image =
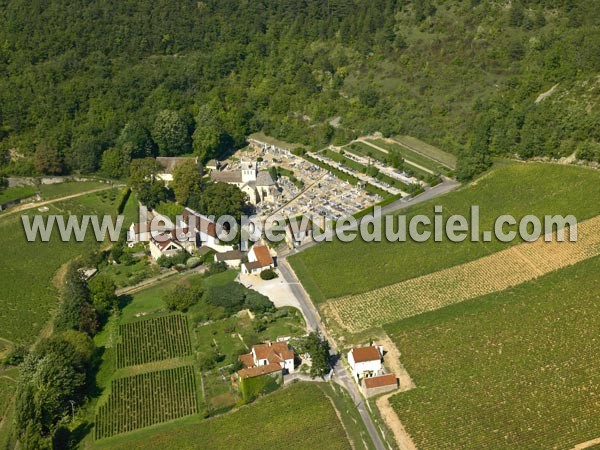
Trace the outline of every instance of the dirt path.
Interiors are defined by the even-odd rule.
[[[394,373],[399,379],[399,383],[400,387],[399,390],[393,392],[404,392],[415,388],[416,386],[409,374],[401,362],[400,357],[400,353],[395,344],[385,332],[384,334],[377,338],[377,343],[383,346],[384,350],[386,353],[384,357],[384,363],[390,372]]]
[[[97,188],[58,198],[40,202],[36,203],[31,203],[23,204],[11,209],[4,213],[0,214],[0,219],[7,217],[18,212],[24,211],[29,209],[36,208],[63,201],[93,193],[98,192],[105,190],[111,189],[116,186],[109,185],[104,187]]]
[[[598,444],[600,444],[600,436],[599,438],[593,439],[576,445],[572,450],[580,450],[589,448]]]
[[[392,407],[389,402],[389,398],[397,393],[394,392],[383,396],[376,400],[376,404],[384,421],[393,434],[396,442],[400,450],[417,450],[417,448]]]

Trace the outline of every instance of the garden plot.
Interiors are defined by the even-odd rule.
[[[141,428],[195,414],[198,412],[198,407],[196,383],[192,366],[182,366],[176,368],[145,373],[133,376],[115,379],[111,384],[111,392],[106,403],[100,406],[96,415],[95,424],[95,438],[100,439]]]
[[[148,363],[172,358],[188,356],[192,354],[192,350],[187,315],[175,314],[156,318],[129,323],[121,324],[119,330],[121,341],[116,348],[116,362],[117,368]]]

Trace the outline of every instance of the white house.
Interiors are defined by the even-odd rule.
[[[240,355],[238,358],[245,367],[237,373],[242,378],[260,375],[266,373],[270,373],[278,370],[287,373],[294,373],[294,359],[295,355],[293,349],[288,345],[287,341],[280,341],[254,345],[250,353]]]
[[[264,270],[274,268],[274,261],[267,246],[255,244],[248,253],[248,262],[241,264],[241,272],[245,274],[260,274]]]
[[[148,242],[150,239],[150,221],[145,223],[132,223],[128,231],[127,240],[130,246],[132,247],[136,244],[142,242]]]
[[[194,241],[196,247],[206,246],[211,248],[218,252],[230,251],[234,248],[230,245],[224,245],[219,241],[218,236],[216,223],[208,217],[196,212],[189,208],[185,208],[182,214],[182,228],[189,229],[190,239]]]
[[[366,347],[353,347],[348,353],[347,358],[353,375],[357,381],[363,378],[377,376],[383,374],[383,364],[382,366],[383,348],[380,346],[371,345]]]
[[[184,245],[174,238],[171,232],[165,232],[154,235],[150,238],[149,248],[152,256],[155,261],[162,256],[171,257],[178,253],[185,251]]]

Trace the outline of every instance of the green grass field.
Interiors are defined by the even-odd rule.
[[[2,425],[2,418],[6,412],[13,395],[14,395],[17,384],[16,382],[19,376],[19,368],[10,368],[5,370],[0,370],[0,428]]]
[[[389,243],[384,238],[382,242],[367,242],[357,239],[350,243],[334,242],[321,244],[290,257],[289,261],[313,300],[318,303],[330,298],[351,294],[356,294],[467,262],[495,252],[509,245],[498,242],[453,243],[446,240],[438,243],[431,240],[421,243],[410,241]],[[600,214],[600,172],[576,167],[536,163],[523,164],[513,163],[496,168],[475,182],[443,197],[431,200],[402,211],[407,216],[407,223],[414,214],[425,214],[433,218],[433,205],[442,205],[445,217],[454,214],[469,215],[470,205],[479,205],[481,230],[492,230],[495,219],[502,214],[512,214],[518,219],[529,213],[539,217],[546,214],[573,214],[580,220]]]
[[[513,449],[571,449],[577,444],[599,437],[600,419],[598,408],[600,401],[600,347],[597,340],[600,327],[600,293],[599,289],[600,257],[596,257],[500,293],[479,298],[399,322],[385,328],[402,354],[402,362],[415,381],[417,388],[394,396],[391,400],[394,409],[418,448],[435,449],[460,448]]]
[[[109,188],[110,184],[97,181],[74,182],[68,181],[67,182],[45,185],[40,185],[39,189],[43,200],[49,200],[63,197],[98,188],[105,187]]]
[[[0,205],[10,202],[30,197],[36,194],[36,190],[33,186],[19,186],[5,189],[0,191]]]
[[[227,450],[241,448],[248,450],[266,450],[281,446],[285,443],[285,448],[291,450],[303,450],[311,448],[326,450],[351,449],[343,427],[339,420],[331,403],[317,384],[300,383],[265,397],[254,403],[229,414],[202,421],[195,418],[186,419],[170,424],[163,425],[97,442],[94,448],[115,450],[152,449],[196,449]]]
[[[446,174],[450,172],[450,169],[435,161],[402,145],[385,141],[381,139],[377,139],[368,141],[379,147],[391,151],[397,151],[402,157],[406,159],[409,166],[414,167],[410,163],[415,163],[435,173],[439,173]],[[426,172],[415,167],[414,170],[417,174],[426,174]]]
[[[403,135],[405,136],[394,136],[393,139],[400,143],[405,145],[426,156],[452,169],[456,169],[456,156],[450,153],[444,151],[436,147],[411,136]]]
[[[375,159],[381,162],[386,162],[389,156],[388,154],[381,151],[366,144],[362,142],[354,142],[342,148],[348,151],[359,156],[370,157]]]
[[[20,215],[15,214],[5,217],[0,217],[0,240],[4,252],[3,262],[0,266],[0,337],[16,342],[30,343],[34,341],[41,329],[49,320],[50,314],[56,305],[58,293],[53,284],[53,278],[60,267],[78,256],[97,248],[98,244],[90,233],[82,243],[72,242],[64,243],[58,239],[58,232],[54,233],[50,242],[27,242]],[[102,196],[103,192],[88,195],[50,205],[48,214],[100,214],[115,213],[115,205],[111,195]],[[38,214],[37,209],[30,209],[28,214]]]

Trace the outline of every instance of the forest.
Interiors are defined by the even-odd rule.
[[[127,167],[132,159],[158,155],[196,154],[205,160],[244,145],[246,135],[259,130],[283,140],[318,148],[331,143],[343,144],[357,136],[378,131],[385,135],[410,134],[459,155],[458,178],[468,179],[486,168],[492,155],[527,157],[576,155],[582,159],[600,161],[600,78],[600,8],[589,0],[515,0],[507,3],[488,0],[326,0],[243,0],[165,1],[0,0],[0,175],[95,173],[117,178],[128,176]],[[550,91],[541,101],[537,96]]]

